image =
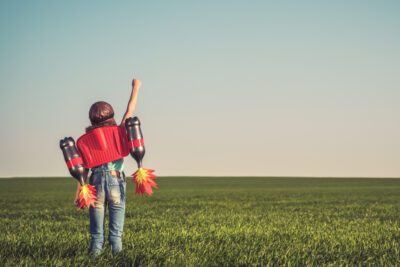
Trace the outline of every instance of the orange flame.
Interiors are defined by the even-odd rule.
[[[139,168],[133,175],[132,173],[133,179],[132,181],[136,183],[136,188],[135,195],[139,193],[140,193],[143,197],[146,192],[150,195],[152,195],[153,191],[152,192],[152,187],[157,188],[157,184],[152,180],[158,178],[153,174],[154,170],[143,168]]]
[[[81,209],[85,207],[85,206],[89,208],[90,208],[91,205],[94,208],[97,203],[96,190],[94,186],[90,185],[83,185],[79,194],[79,201],[80,205],[79,205],[78,209]]]

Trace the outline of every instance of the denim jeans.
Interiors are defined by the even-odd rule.
[[[125,175],[122,173],[120,177],[110,175],[110,170],[108,170],[107,164],[102,164],[90,178],[90,184],[96,188],[97,203],[94,208],[90,207],[89,211],[90,223],[90,229],[91,239],[90,252],[96,256],[101,253],[105,240],[104,234],[105,222],[105,216],[106,208],[108,205],[109,213],[109,235],[108,240],[112,247],[112,254],[114,255],[122,251],[122,241],[121,237],[123,230],[125,211],[125,198],[126,186]]]

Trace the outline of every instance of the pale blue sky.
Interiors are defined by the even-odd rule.
[[[143,81],[136,112],[142,122],[147,152],[143,166],[156,169],[157,175],[251,175],[274,176],[363,176],[400,177],[400,104],[400,1],[100,1],[0,1],[0,7],[0,102],[3,126],[0,132],[0,176],[69,176],[58,143],[63,136],[79,137],[88,123],[88,110],[93,101],[104,100],[112,104],[120,121],[129,97],[131,78],[135,76]],[[127,157],[125,170],[129,174],[135,170],[134,159]]]

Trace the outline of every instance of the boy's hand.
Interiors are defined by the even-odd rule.
[[[76,195],[74,202],[75,206],[79,206],[80,202],[79,201],[79,193],[77,190]]]
[[[132,82],[132,87],[137,89],[141,87],[142,84],[140,80],[136,79],[133,79]]]

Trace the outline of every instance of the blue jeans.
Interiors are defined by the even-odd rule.
[[[90,176],[90,184],[96,188],[97,203],[94,208],[90,207],[89,211],[90,223],[90,229],[91,239],[90,252],[96,256],[101,253],[105,241],[104,232],[106,205],[108,205],[109,213],[109,235],[108,240],[112,247],[112,254],[114,255],[122,251],[122,241],[121,237],[123,230],[125,211],[125,198],[126,186],[125,175],[122,173],[120,177],[110,175],[110,170],[108,170],[107,164],[103,164]]]

